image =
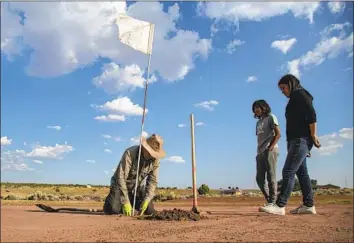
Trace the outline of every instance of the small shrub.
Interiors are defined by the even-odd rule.
[[[203,184],[198,188],[198,191],[199,195],[204,195],[209,194],[210,190],[208,186],[209,185]]]
[[[54,190],[58,193],[60,192],[60,188],[58,187]]]
[[[98,202],[102,201],[101,197],[99,195],[95,195],[91,197],[91,199]]]
[[[75,199],[79,201],[83,201],[83,196],[79,195],[78,195],[74,197],[76,198]]]
[[[5,199],[6,200],[17,200],[21,199],[17,196],[13,194],[8,195]]]
[[[38,200],[37,195],[35,194],[30,194],[29,196],[28,194],[27,200]]]
[[[95,188],[91,190],[93,191],[91,192],[96,193],[97,191],[97,189]]]
[[[38,199],[41,199],[43,195],[44,194],[40,191],[37,191],[35,194]]]

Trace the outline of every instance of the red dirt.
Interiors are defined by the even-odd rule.
[[[258,213],[258,206],[245,206],[246,202],[218,199],[203,199],[199,205],[201,210],[210,212],[205,219],[198,221],[160,221],[140,220],[130,217],[72,213],[50,213],[44,212],[34,206],[8,206],[2,205],[1,212],[1,242],[129,242],[133,241],[156,242],[199,242],[204,241],[231,242],[283,242],[287,241],[296,242],[353,242],[353,205],[324,205],[320,204],[316,207],[318,215],[291,215],[288,211],[296,205],[289,205],[286,210],[288,215],[282,216],[268,215],[264,213]],[[189,201],[184,202],[178,201],[156,205],[157,210],[178,208],[185,210],[191,210],[191,205]]]

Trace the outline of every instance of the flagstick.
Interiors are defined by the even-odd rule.
[[[148,53],[148,60],[147,75],[145,85],[144,99],[143,112],[141,129],[140,136],[140,141],[138,157],[137,171],[135,187],[134,194],[134,198],[132,215],[133,217],[135,212],[136,197],[138,181],[139,173],[139,169],[141,153],[142,145],[142,135],[144,127],[144,123],[146,104],[147,91],[148,85],[148,81],[150,74],[151,52],[149,55]],[[149,37],[148,46],[150,47],[151,36],[153,35],[152,30],[152,28],[150,28],[150,33]]]

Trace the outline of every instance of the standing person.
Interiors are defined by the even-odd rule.
[[[122,214],[129,216],[132,214],[132,207],[134,199],[134,193],[137,173],[138,174],[138,184],[135,209],[140,211],[140,215],[151,215],[154,211],[154,207],[152,202],[157,184],[160,164],[160,160],[165,156],[165,152],[162,147],[163,145],[163,138],[156,134],[154,134],[148,138],[143,138],[141,150],[141,157],[139,165],[139,171],[137,172],[137,167],[139,151],[139,145],[130,147],[126,149],[114,174],[111,179],[110,191],[105,200],[103,210],[107,214]]]
[[[278,83],[279,88],[282,92],[289,100],[286,109],[286,130],[288,154],[283,168],[282,175],[283,178],[279,194],[275,204],[263,207],[263,211],[273,214],[285,215],[285,207],[293,190],[295,182],[295,175],[298,177],[302,192],[303,198],[303,204],[297,208],[290,211],[293,214],[316,214],[313,196],[313,191],[306,163],[306,159],[314,145],[318,149],[321,145],[317,134],[317,121],[316,112],[312,104],[313,98],[311,94],[300,85],[300,81],[293,75],[287,74],[280,79]]]
[[[270,205],[275,203],[276,197],[277,182],[276,179],[276,168],[277,162],[279,155],[279,148],[277,143],[281,135],[279,127],[278,119],[275,115],[271,113],[271,109],[268,103],[264,100],[258,100],[253,103],[252,108],[253,114],[254,112],[254,117],[258,119],[256,126],[257,146],[257,155],[256,159],[257,165],[256,179],[258,186],[262,192],[267,202],[265,205]],[[267,177],[268,187],[265,180],[265,179],[267,173]],[[262,206],[258,209],[262,212]]]

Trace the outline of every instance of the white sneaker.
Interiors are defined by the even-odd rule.
[[[264,208],[268,206],[275,204],[273,203],[265,203],[263,206],[259,207],[259,212],[264,212]]]
[[[290,211],[293,214],[316,214],[316,211],[315,206],[310,207],[304,206],[306,205],[302,205],[297,208]]]
[[[285,215],[285,207],[279,207],[279,206],[275,204],[272,204],[262,208],[263,212],[265,212],[271,214],[281,215]]]

